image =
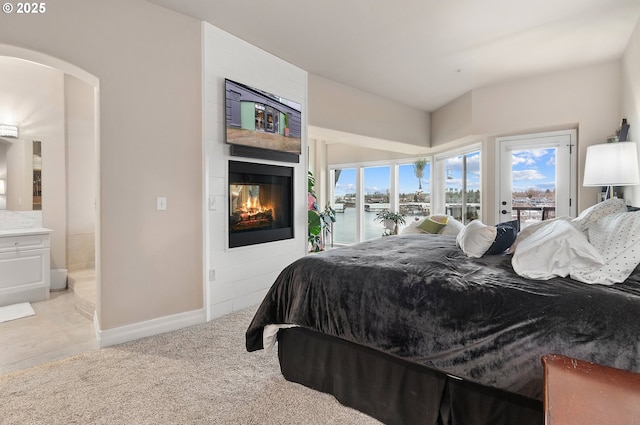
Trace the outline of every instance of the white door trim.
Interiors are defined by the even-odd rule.
[[[564,130],[559,131],[500,137],[496,137],[496,174],[495,189],[496,197],[495,201],[499,203],[501,198],[501,179],[504,174],[503,166],[507,167],[502,160],[502,147],[507,143],[535,144],[535,139],[547,139],[560,136],[569,136],[570,152],[569,188],[568,192],[569,200],[569,216],[576,216],[577,206],[577,130]],[[502,205],[497,205],[495,212],[496,223],[502,222],[501,213]],[[552,145],[548,143],[541,143],[541,147]]]

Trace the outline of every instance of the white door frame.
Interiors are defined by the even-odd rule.
[[[556,187],[557,204],[563,200],[567,203],[568,215],[574,217],[577,210],[577,130],[564,130],[560,131],[501,137],[496,138],[496,177],[495,188],[497,207],[495,211],[496,224],[504,220],[501,216],[501,210],[507,208],[510,210],[511,205],[501,205],[502,193],[502,176],[511,175],[511,161],[506,161],[507,158],[504,158],[503,147],[508,146],[526,145],[531,146],[539,142],[541,147],[554,147],[559,146],[558,142],[549,141],[550,138],[568,136],[569,158],[568,184],[569,188],[566,192],[561,188]],[[558,179],[558,174],[556,171],[556,182]]]

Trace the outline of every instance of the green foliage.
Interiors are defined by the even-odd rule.
[[[316,195],[314,189],[315,183],[315,179],[311,171],[308,171],[308,193],[312,195],[315,199]]]
[[[396,224],[406,224],[405,215],[398,212],[382,211],[378,213],[377,212],[375,220],[383,223],[387,220],[391,220]]]
[[[311,251],[318,252],[322,250],[321,243],[322,222],[319,214],[314,210],[308,210],[308,241],[311,246]]]
[[[323,236],[330,232],[330,224],[336,221],[335,210],[328,204],[326,205],[324,210],[320,211],[316,202],[316,196],[314,188],[315,184],[315,179],[312,173],[309,170],[308,175],[308,198],[308,241],[311,246],[311,252],[323,251]]]
[[[414,170],[416,177],[420,178],[423,177],[423,172],[428,162],[426,159],[422,158],[417,160],[414,163]]]
[[[398,234],[398,224],[406,224],[405,215],[398,212],[392,212],[388,211],[382,211],[376,214],[375,220],[381,222],[384,226],[387,221],[392,221],[394,224],[393,230],[385,228],[385,231],[382,236],[387,236],[391,234],[396,235]],[[393,232],[388,234],[387,231]]]
[[[320,216],[317,211],[313,210],[308,210],[308,232],[309,236],[317,236],[321,234],[322,228],[322,221]]]

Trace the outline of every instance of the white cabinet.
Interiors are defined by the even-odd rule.
[[[23,302],[35,302],[49,299],[50,281],[50,236],[51,230],[43,228],[29,229],[5,230],[0,231],[0,306],[8,305]]]

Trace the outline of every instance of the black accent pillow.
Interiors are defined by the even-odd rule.
[[[519,230],[519,222],[515,220],[508,222],[500,223],[496,225],[497,231],[496,237],[490,248],[486,251],[484,255],[496,255],[504,253],[515,241]]]
[[[520,222],[517,220],[513,220],[511,221],[505,222],[497,224],[496,227],[501,226],[510,226],[516,229],[516,233],[519,233],[521,229],[520,228]]]

